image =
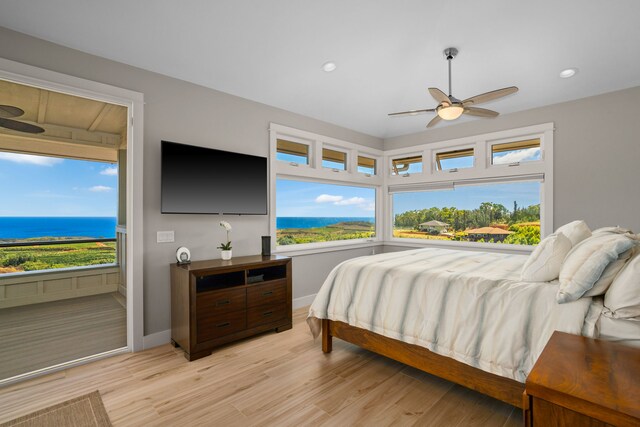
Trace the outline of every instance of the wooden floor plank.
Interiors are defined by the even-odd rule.
[[[114,426],[217,425],[233,426],[364,425],[506,426],[521,425],[521,412],[506,404],[367,351],[340,340],[335,340],[333,353],[322,354],[319,341],[312,339],[305,321],[306,309],[294,311],[294,328],[281,333],[269,333],[228,345],[197,361],[187,362],[181,350],[166,345],[138,353],[121,355],[13,385],[0,389],[0,423],[98,389]]]

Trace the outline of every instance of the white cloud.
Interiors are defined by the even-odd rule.
[[[112,166],[114,167],[108,167],[106,168],[101,171],[100,172],[101,175],[113,176],[117,176],[118,174],[118,170],[117,166]]]
[[[113,190],[113,188],[107,186],[97,185],[92,187],[91,188],[90,186],[89,191],[96,192],[109,192]]]
[[[324,194],[318,196],[315,200],[316,203],[336,203],[341,201],[345,198],[343,196],[339,196]]]
[[[365,203],[365,199],[361,197],[351,197],[353,198],[339,200],[334,203],[336,205],[344,206],[351,205],[360,205]]]
[[[360,206],[363,210],[368,211],[375,211],[375,203],[367,203],[369,204],[364,204]]]
[[[531,148],[513,151],[508,153],[503,156],[494,158],[493,164],[507,164],[516,162],[520,162],[526,160],[530,160],[540,154],[540,150],[539,146],[534,148]]]
[[[16,163],[23,164],[28,164],[42,166],[46,166],[50,167],[63,161],[63,159],[48,157],[6,152],[0,152],[0,160],[4,160],[9,161]]]

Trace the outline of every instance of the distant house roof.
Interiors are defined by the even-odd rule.
[[[421,226],[425,226],[430,227],[428,226],[435,227],[445,227],[449,226],[449,224],[435,220],[432,220],[427,222],[419,224]]]
[[[481,228],[465,230],[466,234],[473,234],[494,235],[506,235],[513,234],[514,232],[494,227],[481,227]]]

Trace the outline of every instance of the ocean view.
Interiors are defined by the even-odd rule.
[[[115,229],[117,221],[115,217],[0,217],[0,239],[22,239],[44,237],[80,237],[103,238],[116,238]]]
[[[276,227],[278,230],[295,228],[300,229],[324,227],[326,226],[344,222],[369,222],[373,224],[376,220],[372,217],[278,217]]]

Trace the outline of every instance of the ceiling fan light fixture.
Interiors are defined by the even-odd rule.
[[[450,106],[445,106],[441,105],[437,107],[437,112],[438,116],[444,120],[454,120],[460,117],[464,111],[464,108],[460,105],[454,104]]]

